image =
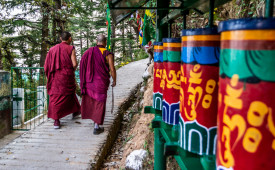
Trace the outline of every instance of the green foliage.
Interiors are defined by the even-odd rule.
[[[265,1],[263,0],[234,0],[222,6],[217,8],[216,9],[214,14],[215,20],[220,21],[231,19],[245,18],[258,17],[262,17],[263,15]]]
[[[135,56],[134,58],[136,61],[147,58],[150,56],[142,49],[138,49],[134,51],[134,56]]]
[[[35,82],[27,81],[25,83],[24,81],[26,88],[24,94],[25,116],[25,122],[37,116],[38,113],[37,112],[36,105],[37,107],[37,92],[35,87],[34,86]]]
[[[0,19],[0,27],[2,27],[0,38],[1,48],[1,54],[5,58],[2,62],[4,69],[10,69],[10,66],[16,66],[15,59],[19,59],[21,63],[27,66],[31,66],[39,62],[41,34],[40,32],[41,24],[39,21],[40,17],[37,17],[36,21],[27,17],[35,16],[39,10],[38,5],[42,3],[38,1],[24,0],[15,1],[11,0],[9,1],[0,1],[3,13]],[[23,11],[18,13],[13,13],[13,11],[19,10]]]
[[[99,0],[95,2],[90,0],[63,0],[61,4],[58,4],[59,0],[0,0],[0,8],[3,12],[0,16],[0,42],[1,48],[0,52],[1,61],[4,68],[8,69],[12,66],[38,66],[42,56],[41,48],[47,51],[51,47],[59,42],[58,34],[65,30],[71,32],[73,36],[74,42],[78,42],[81,41],[81,43],[75,43],[78,54],[79,58],[85,49],[91,46],[91,42],[95,44],[95,38],[99,32],[102,32],[101,28],[106,28],[105,21],[106,0]],[[43,42],[47,44],[43,48],[41,46]],[[7,44],[4,49],[2,43]],[[6,54],[9,50],[10,55]],[[14,11],[20,11],[15,14]],[[43,35],[42,29],[45,29]],[[18,62],[15,62],[15,57]]]
[[[116,69],[120,68],[121,67],[130,63],[130,62],[137,61],[143,59],[148,58],[148,54],[142,49],[138,49],[134,50],[134,56],[132,60],[130,57],[124,57],[116,58]]]
[[[257,17],[263,17],[264,15],[265,0],[233,0],[225,4],[214,9],[214,25],[219,25],[217,24],[221,21],[232,19],[246,18]],[[202,28],[207,26],[208,24],[209,13],[205,13],[204,15],[201,15],[192,10],[190,10],[188,15],[187,18],[187,29],[198,28]],[[177,25],[176,29],[173,28],[173,33],[177,33],[179,36],[182,29],[183,24],[182,23],[183,17],[179,17],[176,21],[176,25]]]
[[[59,42],[59,35],[63,30],[68,31],[72,34],[73,44],[75,47],[78,61],[79,61],[84,52],[90,47],[95,45],[97,35],[101,33],[107,35],[106,16],[107,0],[99,0],[95,1],[87,0],[62,0],[60,5],[58,0],[0,0],[0,9],[3,11],[0,15],[0,60],[1,58],[0,68],[8,70],[13,66],[29,66],[27,67],[43,66],[47,51],[53,46]],[[125,21],[112,28],[112,32],[117,36],[111,38],[111,51],[115,53],[116,63],[119,67],[133,61],[148,57],[147,54],[141,49],[138,41],[136,19],[134,16],[132,25]],[[150,6],[156,6],[156,1],[151,1]],[[143,17],[145,11],[139,11],[141,16]],[[154,31],[150,32],[151,36],[154,36]],[[153,27],[151,23],[149,27]],[[154,28],[150,28],[150,30],[154,30]],[[16,13],[13,11],[19,11]]]

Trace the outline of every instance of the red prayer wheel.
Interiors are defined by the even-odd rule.
[[[181,78],[180,101],[180,112],[181,114],[179,122],[180,129],[179,133],[180,138],[179,143],[182,148],[191,152],[201,155],[215,155],[216,151],[217,127],[217,115],[218,93],[219,67],[220,43],[220,36],[217,31],[217,28],[204,28],[200,29],[182,30],[181,61]]]
[[[275,18],[258,18],[256,19],[247,19],[231,20],[220,23],[219,30],[221,33],[221,50],[219,91],[218,120],[217,165],[219,170],[228,169],[240,170],[253,169],[275,170],[275,75]]]
[[[154,76],[153,93],[153,108],[157,110],[162,110],[162,101],[163,93],[162,95],[163,89],[161,86],[162,77],[163,67],[163,43],[161,42],[155,42],[154,45]]]
[[[180,38],[164,38],[163,41],[163,68],[164,66],[163,72],[162,79],[164,83],[160,85],[164,88],[163,90],[162,117],[164,122],[168,124],[174,125],[178,124],[179,118],[179,106],[180,74],[181,74],[180,67],[180,62],[181,46],[180,42],[181,42]]]

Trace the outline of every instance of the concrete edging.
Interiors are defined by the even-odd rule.
[[[129,97],[119,106],[118,111],[113,114],[116,114],[117,115],[114,120],[112,125],[111,126],[107,136],[106,140],[102,145],[100,148],[102,148],[97,154],[95,157],[94,162],[91,162],[91,166],[90,169],[93,170],[99,170],[104,162],[104,160],[107,156],[113,145],[117,137],[118,133],[121,128],[121,123],[123,119],[123,114],[131,105],[136,99],[136,98],[135,94],[138,93],[141,87],[142,82],[141,82],[131,90]]]

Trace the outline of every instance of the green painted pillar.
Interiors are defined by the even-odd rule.
[[[273,12],[274,0],[265,0],[265,17],[272,17],[273,16]]]
[[[156,26],[156,42],[162,42],[162,38],[166,37],[167,39],[168,35],[168,24],[165,24],[161,26],[160,24],[162,19],[167,15],[168,15],[168,10],[157,10],[156,15],[157,15]],[[157,0],[157,7],[160,8],[164,8],[169,6],[170,0],[165,1],[161,0]]]
[[[187,17],[187,13],[189,12],[182,12],[183,18],[183,29],[186,29],[187,21],[186,22]]]
[[[159,128],[155,128],[154,131],[154,169],[157,170],[165,170],[166,168],[166,158],[164,154],[164,144],[165,142]],[[168,15],[168,10],[157,10],[156,15],[157,15],[156,26],[156,42],[162,42],[162,40],[164,37],[168,37],[168,24],[160,25],[162,19],[167,15]],[[159,8],[168,7],[170,2],[170,0],[165,1],[161,0],[157,0],[157,7]],[[156,119],[161,121],[163,117],[156,115],[155,118]]]
[[[210,0],[209,3],[209,8],[210,6],[209,13],[209,22],[207,27],[213,27],[214,15],[214,6],[215,0]]]
[[[164,155],[164,145],[165,143],[160,131],[160,128],[155,128],[154,131],[154,140],[155,138],[154,143],[154,170],[165,170],[166,168],[166,157]]]

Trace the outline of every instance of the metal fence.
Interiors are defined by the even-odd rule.
[[[12,123],[12,130],[29,130],[42,123],[46,120],[47,113],[48,107],[48,100],[49,98],[47,94],[46,85],[46,77],[44,73],[44,67],[11,67],[11,91]]]

